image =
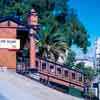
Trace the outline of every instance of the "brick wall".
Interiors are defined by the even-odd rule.
[[[7,68],[11,68],[10,69],[14,68],[15,70],[16,66],[16,51],[11,51],[7,49],[0,49],[0,65],[7,66]],[[9,39],[8,38],[12,39],[16,39],[16,28],[14,28],[18,25],[17,24],[11,21],[10,22],[10,26],[8,26],[8,21],[4,21],[6,22],[1,22],[0,25],[0,39],[5,38]]]

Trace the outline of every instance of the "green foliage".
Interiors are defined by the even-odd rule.
[[[39,51],[38,54],[40,56],[50,60],[51,58],[54,62],[55,61],[58,59],[59,55],[59,53],[63,52],[64,53],[67,47],[67,45],[65,41],[64,35],[60,33],[59,34],[59,30],[56,34],[55,31],[53,30],[55,30],[54,26],[48,27],[50,26],[47,26],[43,27],[43,28],[39,33],[38,32],[36,36],[37,38],[36,44],[37,46]]]
[[[84,26],[79,20],[77,16],[74,12],[73,9],[70,11],[70,13],[67,17],[66,23],[64,25],[66,26],[63,28],[67,28],[63,31],[66,31],[64,33],[68,36],[69,33],[70,40],[69,44],[70,42],[69,46],[72,46],[70,45],[74,44],[81,48],[82,50],[83,48],[83,52],[86,53],[87,51],[87,47],[90,46],[90,42],[88,41],[89,35],[88,35]]]
[[[65,65],[69,66],[70,67],[74,67],[75,57],[75,51],[74,53],[71,49],[70,51],[69,49],[68,54],[65,61]]]
[[[96,75],[95,70],[88,66],[85,66],[83,62],[81,62],[75,66],[75,70],[76,69],[84,73],[85,74],[85,78],[91,81],[95,76]]]
[[[85,62],[81,62],[77,64],[76,63],[75,69],[77,70],[84,71],[84,66],[85,68],[84,63]]]
[[[26,3],[24,1],[26,0],[1,0],[0,3],[0,16],[11,16],[16,17],[17,16],[21,16],[21,18],[25,20],[26,18],[25,19],[26,14],[31,7],[30,6],[28,2],[26,6]]]
[[[84,71],[86,78],[87,79],[92,80],[94,78],[95,74],[94,68],[93,70],[91,67],[86,67],[85,69],[84,67]]]
[[[100,75],[100,68],[97,68],[96,72],[96,76]]]
[[[60,36],[61,34],[61,38],[64,37],[64,42],[60,41],[59,42],[58,46],[61,46],[60,48],[64,47],[60,45],[63,44],[65,45],[69,48],[74,44],[81,48],[85,54],[87,50],[87,48],[90,44],[90,42],[88,40],[89,37],[87,32],[84,26],[79,20],[77,16],[75,11],[69,7],[68,2],[70,0],[1,0],[0,3],[0,16],[3,16],[12,15],[16,17],[16,15],[19,16],[21,16],[22,19],[26,20],[26,17],[25,17],[29,9],[31,9],[33,7],[35,8],[39,15],[39,23],[40,23],[42,27],[43,25],[42,29],[41,27],[42,31],[40,31],[40,34],[44,33],[49,34],[47,33],[51,34],[48,36],[53,37],[54,35],[56,36]],[[57,46],[56,41],[54,41],[51,43],[50,41],[49,45]],[[46,40],[49,40],[46,35],[46,37],[43,38],[45,42],[49,42]],[[43,30],[45,27],[46,29],[47,30]],[[50,38],[51,40],[53,39],[51,38]],[[53,36],[51,36],[52,34]],[[38,41],[40,41],[39,39]],[[56,47],[55,49],[57,49]],[[46,31],[48,32],[45,32]],[[45,39],[46,38],[48,39]]]

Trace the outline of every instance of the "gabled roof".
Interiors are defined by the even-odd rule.
[[[6,21],[8,21],[9,20],[14,22],[19,25],[26,26],[27,26],[27,23],[23,21],[22,22],[19,18],[11,16],[7,16],[5,17],[0,17],[0,23]]]
[[[20,18],[12,16],[7,16],[5,17],[0,17],[0,23],[6,21],[12,21],[19,25],[25,26],[27,28],[33,28],[35,30],[39,30],[40,29],[40,25],[39,24],[35,25],[28,25],[28,23],[24,21],[20,20]]]

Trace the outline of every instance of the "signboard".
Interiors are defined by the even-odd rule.
[[[0,48],[5,49],[16,49],[14,50],[19,49],[20,49],[20,40],[18,39],[9,39],[3,38],[1,39],[0,40]]]

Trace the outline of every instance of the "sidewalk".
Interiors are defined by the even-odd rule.
[[[35,81],[23,76],[17,74],[17,73],[9,71],[5,71],[5,72],[0,71],[0,100],[82,100],[84,99],[80,99],[66,94],[64,94],[60,92],[45,86]]]

